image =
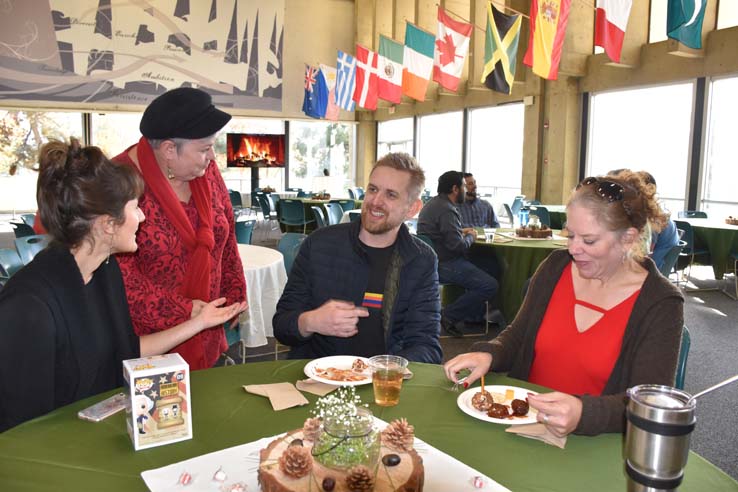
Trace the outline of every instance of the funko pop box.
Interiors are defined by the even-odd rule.
[[[192,438],[189,366],[179,354],[175,353],[127,360],[123,361],[123,370],[130,397],[130,405],[127,409],[127,428],[135,450],[139,450],[185,440]]]

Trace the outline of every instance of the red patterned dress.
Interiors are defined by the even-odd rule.
[[[185,248],[175,227],[165,215],[158,201],[149,191],[147,186],[139,201],[139,206],[146,218],[139,226],[137,237],[138,251],[117,256],[123,276],[131,316],[136,334],[142,335],[164,330],[188,320],[191,316],[192,300],[179,294],[191,253]],[[210,184],[213,215],[213,229],[215,245],[211,253],[210,298],[202,301],[210,301],[220,297],[226,297],[229,304],[246,300],[246,285],[241,261],[238,252],[234,229],[233,211],[227,189],[215,162],[211,161],[204,176]],[[205,330],[170,351],[181,353],[193,370],[212,367],[227,346],[223,328],[219,326]],[[199,225],[199,219],[194,202],[191,198],[188,203],[181,203],[195,231]],[[112,160],[136,166],[128,155],[130,148]]]

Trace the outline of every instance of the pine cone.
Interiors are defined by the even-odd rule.
[[[289,446],[279,458],[279,465],[282,472],[291,477],[296,478],[300,478],[306,476],[311,470],[313,465],[313,461],[310,450],[307,448],[299,446]]]
[[[319,418],[309,418],[305,420],[303,427],[303,438],[315,442],[317,438],[320,431],[321,422]]]
[[[407,422],[405,418],[393,420],[382,432],[382,441],[384,445],[390,448],[401,451],[409,451],[413,449],[414,435],[414,427]]]
[[[368,492],[373,490],[374,484],[374,479],[367,467],[363,465],[360,465],[350,468],[346,477],[346,486],[350,492]]]

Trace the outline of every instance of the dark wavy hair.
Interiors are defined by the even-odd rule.
[[[126,203],[140,196],[144,187],[143,180],[132,166],[112,163],[99,148],[94,146],[82,147],[76,139],[71,139],[70,145],[60,141],[52,141],[42,146],[38,154],[39,174],[36,193],[41,222],[54,240],[70,248],[77,247],[86,239],[95,244],[90,234],[93,222],[98,216],[109,215],[118,225],[125,221],[124,210]]]

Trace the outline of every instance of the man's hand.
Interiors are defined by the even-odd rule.
[[[467,227],[469,228],[462,228],[462,235],[473,235],[475,238],[477,235],[476,229],[472,227]]]
[[[359,318],[368,317],[370,312],[365,308],[356,306],[351,302],[336,300],[329,300],[317,309],[305,312],[300,315],[298,319],[298,328],[302,336],[308,336],[313,333],[318,333],[323,335],[347,338],[356,335],[358,332],[357,326]]]

